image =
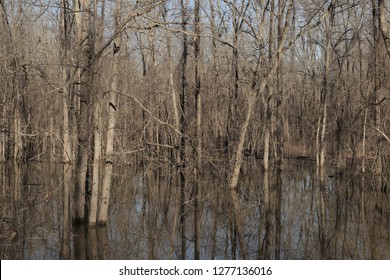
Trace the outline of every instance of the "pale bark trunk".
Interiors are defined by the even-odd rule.
[[[238,142],[235,158],[233,173],[231,179],[230,188],[232,189],[236,189],[238,185],[238,181],[241,168],[243,159],[243,155],[244,145],[246,135],[248,126],[251,118],[252,116],[253,109],[256,102],[256,96],[254,92],[251,92],[249,97],[248,100],[248,107],[245,120],[242,126],[239,137],[239,144]]]
[[[166,38],[167,51],[168,55],[169,67],[169,84],[172,101],[174,124],[174,126],[178,132],[179,130],[180,132],[180,119],[178,107],[178,100],[177,93],[175,89],[174,80],[174,73],[173,60],[171,52],[171,43],[169,35],[167,35]],[[174,148],[172,151],[172,161],[175,165],[176,164],[180,161],[180,152],[177,148],[179,145],[179,139],[176,134],[172,137],[172,143]],[[164,17],[165,19],[165,14]]]
[[[365,109],[364,117],[363,130],[362,148],[362,172],[364,175],[365,171],[365,157],[366,139],[367,123],[367,119],[368,111],[369,110]]]
[[[91,18],[91,0],[82,0],[79,2],[81,5],[81,12],[82,16],[81,21],[81,26],[78,26],[79,30],[78,33],[80,34],[79,41],[81,51],[80,56],[81,71],[80,80],[80,112],[78,126],[78,149],[76,167],[76,178],[75,187],[73,195],[74,200],[73,215],[73,220],[76,222],[82,222],[85,218],[85,187],[88,164],[88,156],[90,149],[90,141],[89,137],[90,125],[90,117],[91,95],[92,80],[93,70],[92,72],[93,62],[90,53],[93,52],[92,35],[92,31],[90,26]],[[76,21],[80,19],[76,17]]]
[[[325,138],[327,122],[327,108],[328,96],[330,92],[330,68],[332,60],[332,50],[331,41],[332,29],[334,17],[334,12],[335,11],[331,10],[331,14],[328,22],[325,22],[326,27],[325,34],[325,62],[325,67],[323,77],[323,82],[321,91],[320,96],[320,114],[318,119],[317,138],[317,171],[319,174],[324,172],[325,157],[326,151],[326,145]]]
[[[14,92],[16,97],[15,96],[14,109],[14,148],[13,159],[16,161],[20,161],[22,158],[23,143],[22,136],[22,129],[20,111],[20,89],[17,85],[18,81],[14,81],[14,88],[15,88]]]
[[[268,85],[267,93],[264,99],[265,112],[264,135],[264,139],[263,162],[263,167],[266,172],[269,170],[269,163],[270,145],[271,137],[273,129],[274,124],[273,123],[274,115],[272,107],[271,99],[274,93],[273,84],[272,80]],[[270,67],[274,61],[273,60],[273,47],[274,43],[273,42],[273,35],[274,15],[275,4],[274,0],[270,2],[269,36],[268,45],[269,43],[268,50],[268,60]]]
[[[68,5],[66,0],[62,0],[61,11],[61,28],[60,32],[62,39],[61,37],[62,66],[61,64],[62,72],[62,76],[63,90],[62,94],[63,112],[63,158],[65,163],[63,167],[64,176],[63,191],[63,230],[61,254],[63,259],[69,259],[70,257],[71,228],[70,205],[71,205],[70,200],[71,186],[72,172],[71,165],[72,155],[70,135],[69,116],[69,96],[70,98],[69,85],[70,79],[67,65],[68,63],[68,55],[69,45],[68,30],[67,13]],[[53,153],[52,147],[49,152]]]
[[[171,53],[170,49],[171,49],[170,45],[170,41],[167,39],[168,56],[169,62],[170,73],[169,77],[170,89],[172,99],[172,103],[174,112],[174,118],[175,126],[179,132],[180,121],[179,123],[179,116],[177,98],[177,94],[175,90],[174,84],[173,69],[173,65]]]
[[[318,123],[316,140],[317,154],[316,153],[317,172],[318,174],[323,170],[325,161],[325,156],[326,146],[325,137],[327,121],[327,107],[326,100],[322,100],[321,103],[320,114],[318,119]]]
[[[97,222],[100,224],[106,224],[108,219],[108,213],[110,200],[112,175],[114,160],[114,141],[117,112],[117,97],[120,90],[119,80],[120,68],[119,53],[122,41],[122,36],[119,32],[120,22],[121,0],[116,0],[115,21],[115,28],[118,35],[114,41],[112,64],[112,73],[111,90],[109,94],[108,105],[109,114],[108,119],[108,123],[107,138],[103,180],[102,185],[102,196],[100,201],[99,214]]]
[[[320,141],[321,145],[320,152],[320,167],[323,168],[325,163],[325,158],[326,146],[325,137],[327,121],[327,105],[325,102],[323,110],[322,123],[321,134]]]
[[[92,186],[92,192],[90,204],[89,219],[89,224],[92,225],[96,224],[98,207],[98,194],[100,186],[100,174],[101,152],[101,125],[102,120],[101,111],[101,104],[100,100],[95,100],[94,109],[94,154],[93,163]]]
[[[92,181],[91,197],[90,201],[89,210],[89,225],[95,225],[97,221],[98,209],[98,199],[99,191],[101,188],[101,165],[102,143],[102,124],[103,120],[102,111],[102,101],[98,98],[94,97],[94,102],[93,123],[94,137],[94,147]],[[101,1],[101,17],[98,17],[98,6],[99,0],[94,0],[94,13],[95,17],[94,22],[94,28],[96,33],[94,43],[95,45],[95,49],[99,49],[102,45],[104,25],[105,1]]]

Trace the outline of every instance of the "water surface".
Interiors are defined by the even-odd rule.
[[[358,173],[346,172],[336,175],[329,171],[323,186],[317,178],[312,162],[297,160],[287,160],[279,177],[272,171],[267,178],[261,170],[259,161],[252,160],[243,167],[238,192],[231,192],[228,187],[228,174],[223,167],[211,166],[204,169],[200,183],[199,204],[196,220],[200,221],[199,253],[200,259],[243,259],[245,250],[249,259],[390,259],[390,206],[385,176],[363,175]],[[185,193],[185,213],[180,212],[180,190],[176,172],[172,170],[157,170],[150,167],[136,168],[129,166],[116,167],[109,221],[107,227],[87,227],[83,225],[72,225],[70,244],[64,243],[62,223],[63,209],[62,194],[63,180],[61,164],[39,163],[30,163],[25,165],[1,164],[1,218],[0,249],[1,259],[62,259],[61,250],[66,246],[70,246],[71,258],[78,259],[181,259],[183,239],[185,259],[193,259],[195,254],[195,212],[194,181],[188,178]],[[185,222],[184,231],[181,231],[180,221]],[[267,184],[269,192],[264,191]]]

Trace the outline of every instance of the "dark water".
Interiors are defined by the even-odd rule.
[[[200,187],[198,220],[200,224],[200,259],[242,259],[244,248],[251,259],[390,259],[390,207],[387,183],[389,177],[357,174],[327,175],[325,185],[321,186],[315,175],[313,163],[300,161],[286,161],[278,181],[274,173],[269,174],[269,193],[264,193],[264,175],[260,168],[260,162],[252,161],[243,170],[238,193],[232,193],[228,188],[226,171],[216,166],[204,169]],[[70,245],[71,259],[181,259],[183,239],[185,243],[185,257],[193,260],[195,252],[194,182],[189,179],[186,188],[184,219],[181,219],[179,189],[175,172],[159,172],[150,168],[137,169],[123,166],[115,171],[109,223],[107,227],[86,227],[82,225],[72,225]],[[0,253],[1,259],[60,259],[63,246],[62,209],[63,166],[59,164],[33,163],[26,165],[1,165],[1,212]],[[184,233],[179,230],[181,221],[185,222]],[[243,241],[240,245],[240,233]]]

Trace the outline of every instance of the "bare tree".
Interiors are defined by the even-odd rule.
[[[81,16],[81,19],[76,20],[77,28],[77,40],[80,49],[79,60],[80,70],[79,85],[79,99],[78,138],[78,143],[76,167],[76,178],[75,187],[73,195],[74,202],[73,213],[73,221],[80,222],[84,221],[85,213],[86,180],[88,165],[88,157],[90,149],[90,114],[92,103],[92,96],[93,72],[94,62],[93,37],[91,20],[92,16],[91,4],[91,0],[82,0],[75,3],[76,13],[80,14],[75,16]]]
[[[194,44],[194,60],[195,58],[194,67],[194,74],[195,86],[194,90],[196,113],[196,131],[195,172],[194,201],[194,215],[195,237],[195,247],[194,258],[199,260],[200,256],[200,236],[201,232],[200,225],[200,207],[201,195],[199,190],[201,185],[201,173],[202,151],[202,105],[201,92],[200,65],[200,41],[201,35],[200,24],[200,1],[196,0],[195,4],[194,15],[194,29],[195,33]]]
[[[116,0],[115,17],[115,31],[118,35],[114,41],[113,47],[112,70],[111,88],[107,102],[109,110],[107,133],[106,151],[105,158],[104,175],[102,185],[102,192],[99,210],[98,224],[107,224],[109,206],[111,185],[114,159],[114,140],[116,123],[117,109],[118,104],[117,99],[118,94],[120,91],[120,58],[119,53],[122,46],[122,37],[119,31],[121,19],[120,13],[121,11],[121,0]]]
[[[186,217],[186,202],[187,182],[186,178],[187,162],[187,142],[186,138],[187,128],[187,114],[186,116],[187,108],[187,72],[188,46],[187,23],[187,18],[188,0],[181,0],[180,4],[181,8],[181,17],[182,39],[182,55],[180,61],[180,135],[181,133],[179,151],[180,149],[179,169],[180,191],[180,221],[181,243],[181,259],[186,259],[186,233],[185,229]]]
[[[325,34],[324,59],[324,65],[323,81],[321,90],[320,95],[320,113],[318,117],[317,135],[316,142],[317,152],[316,157],[317,167],[319,171],[319,174],[323,174],[323,170],[325,162],[325,157],[326,145],[325,138],[328,113],[327,115],[328,100],[331,89],[330,80],[330,75],[332,59],[331,39],[332,31],[332,27],[334,19],[334,8],[330,8],[331,15],[325,22]]]
[[[70,78],[68,66],[69,60],[68,58],[69,54],[70,33],[69,14],[69,1],[63,0],[61,4],[61,16],[60,18],[61,22],[60,26],[61,42],[61,60],[63,91],[62,89],[63,112],[63,149],[64,163],[65,161],[63,172],[64,172],[63,195],[63,241],[61,253],[64,259],[70,259],[70,245],[71,239],[70,235],[71,231],[71,203],[70,199],[71,191],[72,169],[71,164],[72,158],[72,154],[70,132],[69,113],[70,93],[69,89],[70,85]]]

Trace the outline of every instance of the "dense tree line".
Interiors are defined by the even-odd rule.
[[[242,164],[247,156],[262,159],[264,172],[273,170],[279,179],[283,160],[287,157],[305,157],[315,159],[319,174],[323,173],[327,165],[333,164],[339,172],[352,167],[365,172],[384,174],[388,171],[389,148],[388,113],[390,50],[390,4],[388,0],[319,1],[315,0],[203,0],[154,1],[104,0],[1,0],[0,15],[0,108],[0,161],[63,161],[64,228],[70,227],[71,220],[107,224],[113,169],[120,164],[144,165],[166,172],[176,172],[180,194],[180,228],[184,232],[186,205],[189,195],[194,202],[194,216],[199,215],[201,172],[207,166],[223,165],[229,175],[229,186],[233,191],[238,188]],[[268,179],[264,179],[264,194],[269,193]],[[91,199],[86,203],[86,192],[91,192]],[[242,238],[238,232],[240,247],[244,248]],[[182,246],[184,251],[186,241],[183,233]]]

